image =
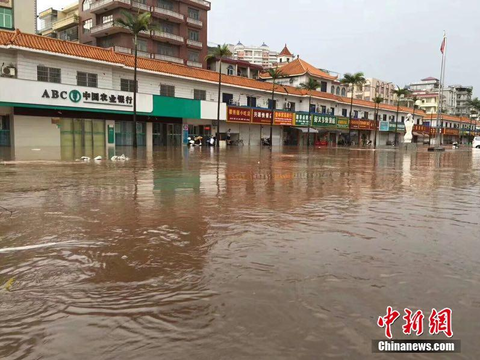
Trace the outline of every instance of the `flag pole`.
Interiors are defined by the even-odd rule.
[[[443,101],[443,93],[445,77],[446,61],[447,39],[446,33],[444,30],[444,35],[441,48],[442,55],[441,70],[439,90],[438,104],[437,111],[436,136],[435,142],[437,147],[441,146],[441,132],[442,128],[440,123],[442,111]]]

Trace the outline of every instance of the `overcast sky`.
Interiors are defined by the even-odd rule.
[[[318,67],[341,73],[363,71],[367,77],[374,77],[387,81],[391,81],[401,86],[428,76],[439,77],[441,56],[440,47],[444,29],[448,37],[447,70],[446,83],[451,84],[473,85],[477,95],[480,90],[480,73],[477,66],[480,54],[480,22],[477,17],[480,12],[480,1],[475,0],[248,0],[212,0],[212,9],[209,13],[209,41],[217,43],[235,43],[241,40],[243,44],[260,44],[264,41],[273,49],[280,51],[286,42],[294,54]],[[61,8],[72,1],[69,0],[38,0],[39,11],[51,6]]]

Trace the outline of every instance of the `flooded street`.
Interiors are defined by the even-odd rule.
[[[384,150],[375,152],[349,149],[299,150],[295,148],[271,151],[244,148],[215,151],[208,149],[160,149],[148,154],[142,153],[125,163],[57,161],[0,163],[0,359],[304,359],[327,358],[350,359],[374,358],[431,359],[433,355],[415,354],[372,354],[371,341],[384,338],[384,330],[375,325],[378,317],[384,315],[387,306],[425,310],[427,334],[430,309],[452,308],[454,339],[462,340],[462,354],[436,354],[435,359],[478,359],[480,322],[480,151],[451,151],[441,154]],[[402,338],[401,319],[393,326],[394,338]],[[14,279],[8,292],[2,285]],[[448,339],[442,334],[434,339]]]

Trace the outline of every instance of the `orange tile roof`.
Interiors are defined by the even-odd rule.
[[[107,49],[35,35],[22,33],[17,29],[16,32],[0,30],[0,46],[12,46],[46,52],[117,64],[132,68],[134,67],[134,56],[115,52],[111,49]],[[217,72],[152,59],[138,58],[138,68],[149,71],[212,82],[218,82],[219,76]],[[236,76],[222,75],[222,80],[224,84],[272,92],[272,83]],[[350,105],[350,99],[328,93],[316,91],[311,94],[314,98],[334,101]],[[291,86],[285,86],[276,84],[275,92],[299,96],[309,96],[308,92]],[[319,72],[327,76],[331,76],[320,71],[302,60],[299,59],[289,64],[297,63],[311,71]],[[374,109],[375,103],[367,101],[354,99],[354,105]],[[397,110],[396,106],[381,104],[380,109],[393,111]],[[411,112],[409,108],[400,107],[400,112]],[[424,115],[423,111],[417,109],[416,113]]]
[[[279,56],[288,56],[292,57],[293,56],[291,52],[289,50],[287,46],[287,44],[285,44],[285,46],[281,52],[280,52]]]
[[[315,77],[322,78],[328,80],[335,80],[339,77],[333,76],[316,68],[314,66],[299,58],[291,62],[282,66],[281,70],[285,76],[296,76],[303,75],[307,74]],[[262,78],[267,79],[269,78],[268,73],[264,73],[260,75]]]

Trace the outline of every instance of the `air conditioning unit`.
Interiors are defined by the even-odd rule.
[[[16,77],[17,69],[15,67],[11,66],[7,66],[2,69],[2,76],[9,77]]]

